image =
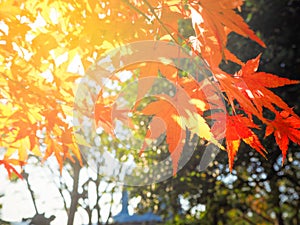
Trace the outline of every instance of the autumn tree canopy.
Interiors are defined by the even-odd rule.
[[[79,128],[72,123],[74,104],[79,83],[84,74],[92,70],[93,66],[110,51],[120,46],[140,41],[159,41],[176,44],[189,52],[189,56],[199,59],[199,67],[210,71],[209,76],[199,79],[164,63],[154,65],[150,62],[141,62],[119,69],[129,71],[140,86],[138,96],[130,110],[133,115],[149,116],[148,125],[144,127],[144,141],[141,145],[140,156],[148,146],[149,140],[156,139],[164,133],[173,165],[173,172],[177,173],[177,166],[184,149],[184,143],[178,140],[185,139],[186,129],[204,141],[200,143],[215,145],[228,153],[229,167],[233,169],[233,162],[242,141],[266,158],[267,151],[256,134],[257,130],[264,132],[265,136],[274,135],[283,156],[283,164],[290,141],[300,145],[300,119],[289,105],[273,92],[273,88],[300,83],[259,70],[260,55],[244,62],[232,51],[227,48],[228,34],[234,33],[250,39],[262,47],[267,48],[263,41],[247,24],[239,14],[244,0],[229,0],[211,1],[207,0],[189,1],[174,0],[170,1],[135,0],[111,1],[74,0],[66,1],[21,1],[1,0],[0,5],[0,81],[0,131],[1,163],[10,174],[14,173],[21,177],[18,167],[25,164],[29,154],[35,155],[44,160],[54,155],[62,169],[65,159],[74,160],[73,156],[82,161],[79,145],[86,145],[85,137],[76,133]],[[115,110],[116,95],[99,92],[95,101],[94,113],[83,113],[94,120],[95,124],[114,139],[115,117],[121,121],[126,114]],[[171,97],[161,94],[153,96],[144,102],[138,100],[153,87],[150,81],[145,84],[142,80],[153,77],[153,74],[176,84],[176,89]],[[232,73],[226,72],[219,65],[230,61],[238,65],[240,69]],[[183,20],[191,24],[192,30],[190,36],[182,35],[179,25]],[[110,78],[122,89],[125,85],[119,71],[114,71]],[[134,116],[126,119],[131,130],[140,130],[136,125],[138,119]],[[219,98],[225,101],[224,108],[213,109],[213,105],[220,105]],[[86,109],[84,104],[76,105],[77,111],[81,112]],[[179,104],[169,104],[174,101]],[[226,143],[219,142],[224,139]],[[212,98],[205,93],[211,94]]]

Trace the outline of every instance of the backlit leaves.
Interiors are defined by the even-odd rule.
[[[269,136],[270,134],[274,133],[275,139],[279,147],[282,152],[283,157],[282,162],[283,164],[286,157],[287,152],[289,143],[291,141],[299,145],[300,143],[300,120],[299,118],[289,114],[289,112],[285,111],[283,111],[279,113],[276,113],[276,116],[274,120],[267,124],[267,126],[265,136]]]
[[[293,112],[283,100],[267,88],[274,88],[286,85],[295,84],[299,84],[299,81],[295,81],[284,78],[281,78],[275,75],[263,72],[257,72],[259,64],[260,55],[256,58],[248,61],[242,68],[239,72],[234,75],[235,84],[240,91],[249,99],[250,99],[261,115],[263,110],[263,106],[274,112],[276,112],[275,106],[277,106],[283,110],[290,112],[291,114],[295,114]]]
[[[161,76],[182,88],[172,98],[160,95],[146,106],[140,109],[140,113],[152,117],[146,135],[146,139],[155,139],[164,132],[173,162],[173,167],[175,172],[182,152],[186,128],[201,138],[222,148],[216,140],[225,138],[229,161],[229,167],[232,168],[234,158],[242,140],[264,156],[265,150],[254,131],[260,128],[254,123],[253,118],[259,119],[266,127],[266,137],[272,133],[285,158],[289,141],[299,144],[299,118],[287,104],[269,89],[299,83],[267,73],[258,71],[260,56],[243,63],[234,54],[227,49],[228,34],[232,32],[251,39],[265,48],[264,43],[249,27],[238,13],[243,3],[243,0],[155,1],[150,0],[96,1],[83,0],[57,1],[25,1],[5,0],[0,3],[0,146],[3,150],[3,158],[0,162],[7,170],[9,174],[18,173],[13,166],[22,166],[31,154],[36,155],[45,160],[52,155],[56,158],[61,169],[66,159],[81,158],[79,148],[75,142],[73,129],[71,120],[75,93],[78,80],[106,51],[122,44],[143,40],[164,40],[187,44],[196,54],[204,59],[207,67],[212,70],[212,76],[199,80],[181,74],[174,68],[153,63],[137,64],[128,69],[136,74],[139,83],[137,101],[152,88],[151,76]],[[114,136],[114,122],[116,118],[124,121],[129,110],[118,109],[114,99],[103,99],[96,102],[94,113],[89,114],[109,135]],[[178,31],[178,19],[191,19],[195,35],[179,41],[181,37]],[[217,106],[221,104],[220,99],[213,97],[218,91],[220,85],[223,96],[228,105],[226,121],[218,117]],[[218,67],[222,60],[229,60],[241,65],[242,69],[234,74],[227,74]],[[275,119],[265,118],[263,113],[267,109],[275,115]],[[226,123],[227,131],[217,130],[220,123]],[[212,129],[205,113],[211,110]],[[81,136],[80,144],[87,145]],[[141,150],[147,147],[147,141]],[[129,124],[130,128],[134,128],[133,124]]]
[[[244,1],[240,0],[235,0],[231,1],[225,0],[216,1],[201,0],[197,1],[191,1],[191,14],[193,25],[195,31],[200,45],[201,55],[213,69],[217,68],[222,59],[229,59],[235,62],[239,63],[238,59],[233,56],[226,47],[228,33],[234,32],[243,36],[248,37],[265,47],[265,45],[248,26],[244,21],[243,18],[234,11],[237,7],[239,10]]]
[[[255,124],[248,118],[241,115],[227,116],[225,122],[223,117],[218,117],[216,114],[217,121],[212,128],[213,132],[221,135],[221,131],[217,131],[220,124],[218,123],[226,123],[226,130],[225,134],[226,140],[226,147],[228,155],[229,161],[229,169],[232,170],[233,166],[234,159],[237,153],[242,140],[243,141],[258,152],[265,157],[266,151],[262,144],[257,136],[251,129],[255,128],[256,130],[260,128]]]

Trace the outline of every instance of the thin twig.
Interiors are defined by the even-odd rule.
[[[26,182],[28,190],[29,190],[32,200],[35,210],[36,214],[38,214],[38,210],[37,208],[36,201],[35,199],[33,190],[32,190],[28,180],[28,175],[29,177],[28,173],[25,172],[25,169],[22,174],[22,175]]]

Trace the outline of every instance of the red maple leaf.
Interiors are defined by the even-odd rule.
[[[299,145],[300,143],[300,121],[299,117],[296,117],[292,115],[290,115],[290,113],[286,111],[283,111],[279,113],[276,113],[276,116],[274,120],[267,124],[266,133],[265,131],[265,136],[269,136],[270,134],[274,133],[275,139],[279,147],[282,152],[283,157],[282,159],[282,163],[285,163],[284,162],[288,148],[289,142],[290,140],[295,143]]]
[[[18,177],[22,179],[22,175],[13,167],[16,166],[22,166],[26,163],[20,160],[7,158],[8,157],[4,157],[1,161],[0,159],[0,165],[3,164],[8,173],[9,178],[11,178],[13,172],[14,173],[18,176]]]
[[[259,65],[260,55],[255,58],[250,60],[233,76],[229,75],[219,69],[218,72],[215,76],[218,80],[223,90],[227,95],[229,102],[235,111],[234,98],[238,102],[240,106],[246,113],[255,115],[264,122],[264,118],[262,114],[263,110],[263,107],[267,108],[275,113],[277,112],[275,105],[284,110],[295,116],[295,114],[289,106],[278,96],[272,92],[269,88],[274,88],[292,84],[298,84],[300,81],[290,80],[286,78],[282,78],[275,75],[263,72],[257,72],[258,67]]]
[[[225,122],[223,114],[215,114],[213,118],[217,119],[212,128],[212,134],[224,134],[224,132],[218,130],[220,123],[226,123],[226,129],[225,133],[226,143],[226,147],[228,155],[229,163],[229,167],[230,171],[232,171],[234,159],[238,151],[242,139],[247,145],[248,145],[265,157],[266,151],[260,142],[257,136],[251,129],[255,128],[258,129],[259,127],[255,124],[248,118],[244,116],[240,115],[235,115],[233,116],[227,115]],[[217,137],[217,139],[224,138],[221,136]]]
[[[263,72],[257,72],[258,67],[261,54],[257,56],[257,57],[248,61],[241,69],[238,73],[234,75],[235,84],[238,88],[247,98],[251,100],[260,113],[262,113],[263,107],[267,108],[274,112],[277,112],[273,105],[276,105],[282,109],[294,115],[295,115],[293,111],[289,107],[281,98],[268,89],[270,88],[274,88],[292,84],[298,84],[300,81],[290,80],[286,78],[279,77],[275,75]]]

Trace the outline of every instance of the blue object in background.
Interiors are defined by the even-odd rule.
[[[150,212],[140,215],[135,214],[131,215],[129,215],[128,210],[128,192],[124,190],[122,193],[122,211],[112,218],[115,220],[113,221],[119,223],[138,222],[154,222],[152,221],[158,222],[162,222],[162,221],[161,217],[154,214]]]

